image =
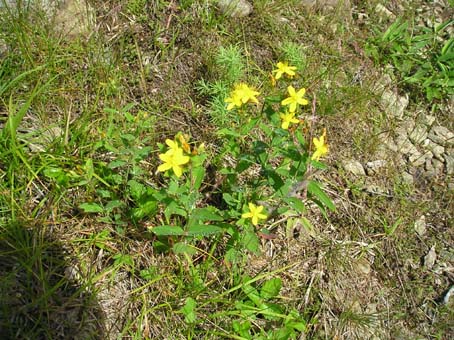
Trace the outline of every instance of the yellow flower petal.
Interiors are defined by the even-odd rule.
[[[252,203],[248,203],[249,212],[245,213],[242,214],[242,218],[251,218],[252,222],[252,223],[255,227],[258,223],[259,219],[265,219],[268,217],[264,214],[261,214],[264,208],[263,206],[256,206],[256,205]]]
[[[162,163],[164,164],[159,165],[157,169],[160,172],[164,172],[172,168],[171,164],[167,163]]]

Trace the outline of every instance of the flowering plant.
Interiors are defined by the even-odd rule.
[[[309,177],[313,169],[325,169],[321,161],[328,153],[326,128],[319,137],[309,138],[308,133],[313,127],[306,123],[305,116],[316,112],[305,112],[304,107],[309,104],[304,87],[297,89],[291,83],[281,89],[280,83],[294,80],[297,69],[285,62],[279,62],[273,72],[274,92],[262,98],[261,91],[243,82],[236,83],[224,100],[227,110],[238,114],[238,123],[218,130],[217,135],[222,141],[222,147],[210,157],[210,167],[214,173],[208,179],[204,162],[208,159],[203,147],[191,149],[188,136],[178,133],[173,140],[166,139],[165,144],[160,146],[162,152],[158,156],[161,162],[157,168],[157,172],[166,174],[169,179],[167,185],[155,196],[161,203],[165,220],[164,224],[151,226],[150,230],[159,237],[183,237],[173,247],[174,251],[192,252],[185,239],[216,234],[229,234],[231,246],[226,254],[226,259],[234,260],[240,247],[255,252],[259,250],[259,235],[269,235],[273,231],[266,227],[268,223],[284,213],[306,214],[304,200],[309,199],[318,204],[325,214],[325,208],[334,209],[334,205],[322,189],[321,185]]]

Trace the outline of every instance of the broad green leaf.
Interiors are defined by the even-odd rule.
[[[301,213],[305,213],[306,212],[306,208],[303,202],[299,199],[295,197],[289,197],[285,199],[285,201],[290,207],[296,211]]]
[[[126,141],[130,141],[128,142],[135,140],[136,137],[134,135],[130,134],[121,134],[120,137]]]
[[[152,267],[150,268],[141,270],[140,273],[140,277],[148,281],[150,281],[154,278],[158,276],[156,272],[156,268],[155,270],[154,267]]]
[[[202,236],[219,233],[223,231],[223,229],[219,227],[211,225],[193,225],[188,228],[187,233],[188,236]]]
[[[335,211],[335,207],[332,201],[331,200],[320,187],[318,183],[314,181],[309,181],[309,183],[307,187],[308,192],[315,197],[324,205],[332,211]]]
[[[302,135],[299,129],[295,131],[295,136],[297,140],[300,144],[302,146],[304,146],[306,143],[304,136]]]
[[[155,235],[160,236],[176,236],[183,235],[185,234],[184,230],[180,227],[176,226],[165,225],[163,226],[150,227],[149,230],[153,232]]]
[[[84,203],[80,205],[79,204],[79,208],[83,210],[86,213],[100,213],[104,212],[104,208],[100,205],[96,203]]]
[[[164,213],[167,219],[169,219],[171,215],[177,215],[181,216],[186,217],[187,215],[186,211],[180,207],[176,201],[173,200],[169,202],[168,205],[165,210]]]
[[[217,213],[217,209],[213,207],[207,207],[203,208],[197,208],[192,211],[190,215],[192,219],[199,221],[223,221],[223,217],[221,216]]]
[[[132,213],[133,217],[137,220],[139,220],[147,216],[150,217],[155,215],[157,211],[158,203],[153,200],[149,200],[144,203],[140,203],[140,206],[136,208],[132,209]]]
[[[134,180],[130,180],[128,181],[129,191],[133,199],[137,200],[145,193],[146,189],[144,185]]]
[[[195,247],[189,245],[183,242],[178,242],[173,245],[172,250],[175,254],[186,254],[193,255],[197,253],[197,249],[195,249]]]
[[[94,173],[94,168],[93,161],[90,157],[86,162],[84,166],[84,169],[86,173],[88,179],[90,180],[93,176],[95,172]]]
[[[185,322],[189,324],[191,324],[195,322],[197,318],[196,311],[196,307],[197,303],[196,302],[193,298],[189,297],[186,300],[185,304],[181,311],[185,316]]]
[[[256,254],[258,254],[260,250],[260,242],[258,237],[254,231],[245,231],[241,240],[241,242],[246,249]]]
[[[134,267],[134,262],[132,256],[125,254],[117,254],[113,256],[115,266],[119,266],[126,265],[132,267]]]
[[[192,170],[192,174],[194,179],[193,189],[197,191],[200,189],[202,183],[205,176],[205,168],[202,166],[200,166]]]
[[[260,291],[260,295],[262,298],[267,300],[276,297],[279,293],[281,289],[282,285],[282,280],[279,278],[274,278],[265,282],[262,287]]]
[[[112,200],[107,203],[104,209],[107,212],[111,212],[116,208],[122,207],[125,204],[119,200]]]
[[[249,330],[251,329],[251,325],[250,321],[245,321],[241,323],[237,320],[234,320],[232,323],[232,327],[235,332],[239,335],[246,339],[252,339],[251,334],[250,336]]]
[[[250,284],[244,284],[241,288],[242,290],[247,296],[257,307],[261,308],[263,305],[263,301],[257,289]],[[247,282],[250,278],[246,276],[242,279]]]
[[[108,168],[110,169],[114,169],[122,166],[126,164],[127,164],[127,162],[122,160],[115,160],[113,161],[108,164]]]

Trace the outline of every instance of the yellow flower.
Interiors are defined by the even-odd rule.
[[[226,110],[230,110],[236,107],[240,107],[244,104],[248,102],[252,102],[258,104],[258,99],[255,97],[261,94],[255,90],[244,83],[239,84],[235,85],[235,89],[230,93],[230,97],[226,98],[224,102],[229,103]]]
[[[257,226],[259,218],[260,219],[266,219],[267,217],[266,215],[261,213],[265,207],[261,206],[257,206],[252,203],[247,204],[249,208],[249,212],[245,213],[243,213],[241,217],[244,218],[251,218],[252,220],[252,225]]]
[[[323,133],[320,137],[321,138],[313,138],[313,143],[315,147],[315,151],[310,159],[314,160],[318,160],[317,161],[323,156],[328,153],[328,146],[326,142],[326,128],[325,130],[324,128]]]
[[[294,72],[298,69],[297,68],[293,66],[289,66],[288,63],[284,62],[278,62],[276,66],[277,66],[277,69],[273,70],[272,73],[276,73],[275,78],[276,80],[281,78],[284,73],[290,77],[293,77],[296,73]]]
[[[237,88],[238,94],[241,98],[242,103],[244,104],[250,101],[251,102],[258,104],[258,100],[256,96],[260,95],[260,92],[255,91],[255,89],[250,87],[246,84],[245,83],[241,83],[237,85]]]
[[[287,130],[289,127],[290,123],[299,123],[299,120],[295,118],[295,113],[293,112],[290,112],[286,113],[282,113],[281,112],[280,117],[282,121],[281,128]]]
[[[169,146],[169,150],[166,153],[170,155],[176,153],[180,148],[178,144],[174,141],[169,139],[166,139],[165,143]]]
[[[232,91],[229,97],[225,99],[225,102],[228,103],[227,110],[232,110],[236,105],[236,107],[240,107],[242,106],[242,102],[241,98],[236,91]]]
[[[164,163],[158,167],[158,171],[163,172],[168,171],[166,170],[172,169],[176,176],[179,177],[181,176],[183,170],[181,166],[189,162],[190,158],[183,155],[183,150],[179,148],[175,150],[175,151],[171,149],[164,154],[160,154],[159,157]]]
[[[301,88],[297,93],[294,87],[290,85],[287,89],[289,94],[289,97],[285,99],[280,103],[283,105],[289,105],[289,111],[291,112],[295,112],[298,104],[302,105],[306,105],[309,103],[308,102],[304,97],[306,91],[305,88]]]

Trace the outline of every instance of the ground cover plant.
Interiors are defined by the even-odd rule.
[[[303,0],[259,0],[251,2],[253,11],[244,17],[233,16],[216,1],[66,1],[56,8],[48,1],[0,1],[0,337],[4,339],[159,339],[378,339],[415,338],[448,339],[454,336],[453,321],[454,262],[452,160],[452,27],[452,3],[369,1],[334,2],[335,6],[308,6]],[[398,138],[408,134],[412,148]]]

